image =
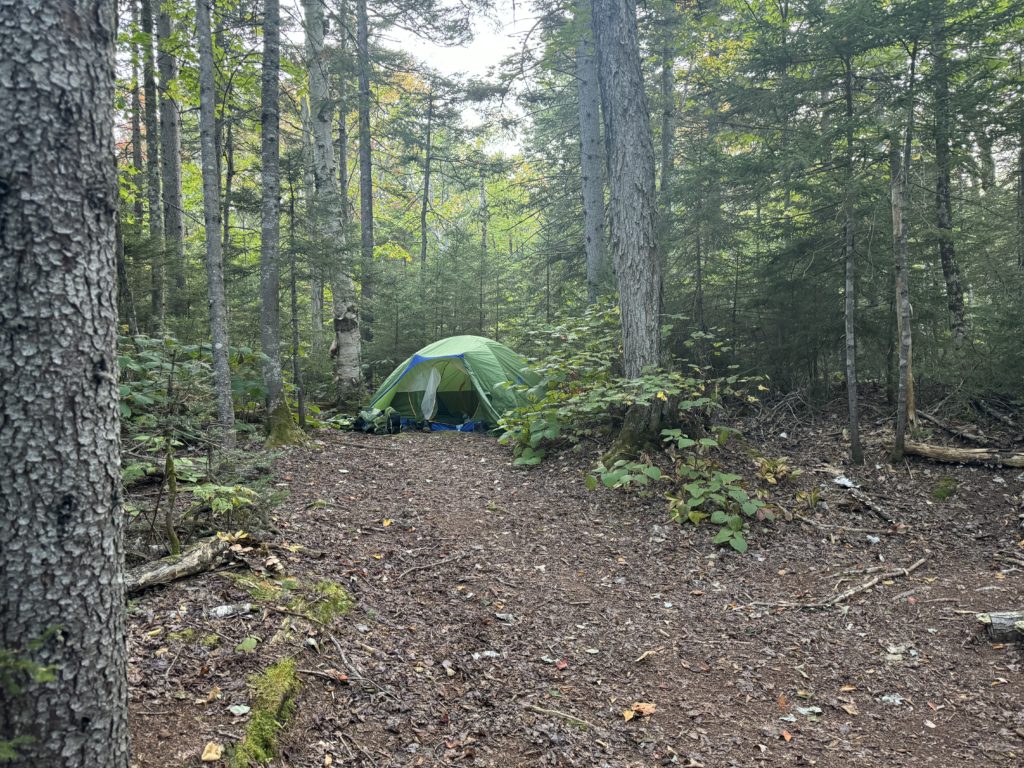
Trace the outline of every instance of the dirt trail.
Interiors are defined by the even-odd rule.
[[[508,452],[488,437],[457,434],[408,434],[389,437],[323,433],[310,447],[290,451],[277,464],[278,483],[291,494],[276,513],[281,545],[274,550],[290,576],[338,581],[356,598],[351,613],[317,628],[274,610],[221,620],[198,619],[209,607],[248,599],[235,582],[213,573],[144,597],[132,615],[133,711],[137,766],[194,765],[207,738],[229,743],[245,726],[225,708],[246,699],[245,676],[284,654],[297,654],[304,686],[274,765],[721,766],[841,764],[855,766],[1019,765],[1024,751],[1024,705],[1019,648],[994,647],[977,637],[969,611],[1018,606],[1023,574],[992,561],[993,553],[1017,546],[1016,497],[1024,484],[1010,473],[952,468],[961,488],[949,503],[924,503],[937,476],[872,467],[851,475],[908,525],[904,534],[878,535],[792,523],[775,525],[754,536],[746,557],[714,550],[709,531],[666,524],[660,501],[584,490],[580,473],[591,457],[562,456],[528,473],[511,467]],[[865,581],[867,574],[842,575],[847,569],[909,565],[923,556],[929,561],[913,574],[876,587],[831,610],[785,610],[757,603],[814,602]],[[209,649],[193,638],[176,646],[150,634],[156,626],[212,629],[231,642]],[[816,513],[819,523],[877,529],[882,523],[868,512],[837,512]],[[809,471],[781,495],[815,485],[832,501],[843,494],[827,474]],[[246,635],[263,640],[254,654],[235,654],[233,644]],[[636,702],[656,705],[653,715],[622,716]],[[349,684],[333,682],[331,669],[347,673]],[[200,704],[216,684],[222,698]]]

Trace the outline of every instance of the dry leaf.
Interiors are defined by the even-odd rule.
[[[847,703],[841,704],[841,708],[850,715],[853,716],[859,715],[859,711],[856,706],[852,701]]]
[[[787,743],[791,741],[793,737],[792,736],[787,730],[783,730],[781,733],[782,738],[787,742]]]
[[[331,754],[326,754],[324,758],[323,764],[325,768],[329,768],[333,763],[333,758]]]
[[[933,729],[937,727],[935,723],[930,720],[925,720],[924,723],[926,727]]]
[[[208,742],[205,747],[202,753],[201,760],[203,762],[215,762],[221,759],[223,752],[223,745],[215,742]]]
[[[838,690],[841,692],[849,692],[857,690],[856,686],[850,685],[844,685]]]
[[[382,520],[382,525],[385,527],[392,525],[393,521],[394,520],[386,518]]]
[[[630,709],[626,709],[628,710],[623,710],[622,714],[625,721],[630,721],[635,717],[635,713]]]
[[[778,706],[781,711],[785,711],[788,705],[787,699],[784,694],[780,694],[778,698]]]
[[[558,670],[563,670],[567,668],[569,663],[564,659],[560,659],[556,661],[555,666]]]
[[[640,702],[634,702],[631,707],[632,711],[641,716],[646,717],[652,715],[656,710],[656,706],[654,703]]]

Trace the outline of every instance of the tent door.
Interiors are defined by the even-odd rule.
[[[436,416],[437,406],[437,389],[441,380],[441,373],[438,367],[432,367],[427,378],[424,388],[424,393],[421,404],[421,411],[425,420],[431,420]]]

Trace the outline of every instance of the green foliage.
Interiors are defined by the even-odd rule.
[[[262,674],[251,677],[250,682],[253,693],[251,714],[244,738],[235,748],[228,761],[230,768],[249,768],[254,765],[264,765],[274,758],[280,732],[294,713],[296,696],[300,688],[294,659],[286,658],[270,666]]]
[[[254,507],[260,500],[260,494],[245,485],[220,485],[212,483],[204,483],[181,489],[192,493],[193,505],[186,513],[186,517],[196,517],[200,515],[207,515],[211,526],[219,530],[232,530],[240,525],[244,526],[252,522],[251,517]]]

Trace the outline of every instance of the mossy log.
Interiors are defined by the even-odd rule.
[[[976,617],[979,623],[985,626],[988,636],[993,642],[1004,642],[1016,640],[1024,640],[1024,611],[1001,611],[999,612],[979,613]]]
[[[977,464],[985,464],[1017,468],[1024,468],[1024,453],[1007,452],[992,448],[959,448],[907,441],[905,445],[905,453],[948,463]]]
[[[227,560],[232,542],[218,537],[213,537],[198,542],[188,547],[182,554],[165,558],[136,567],[127,572],[125,576],[126,590],[128,594],[133,594],[154,586],[169,583],[213,568]]]

